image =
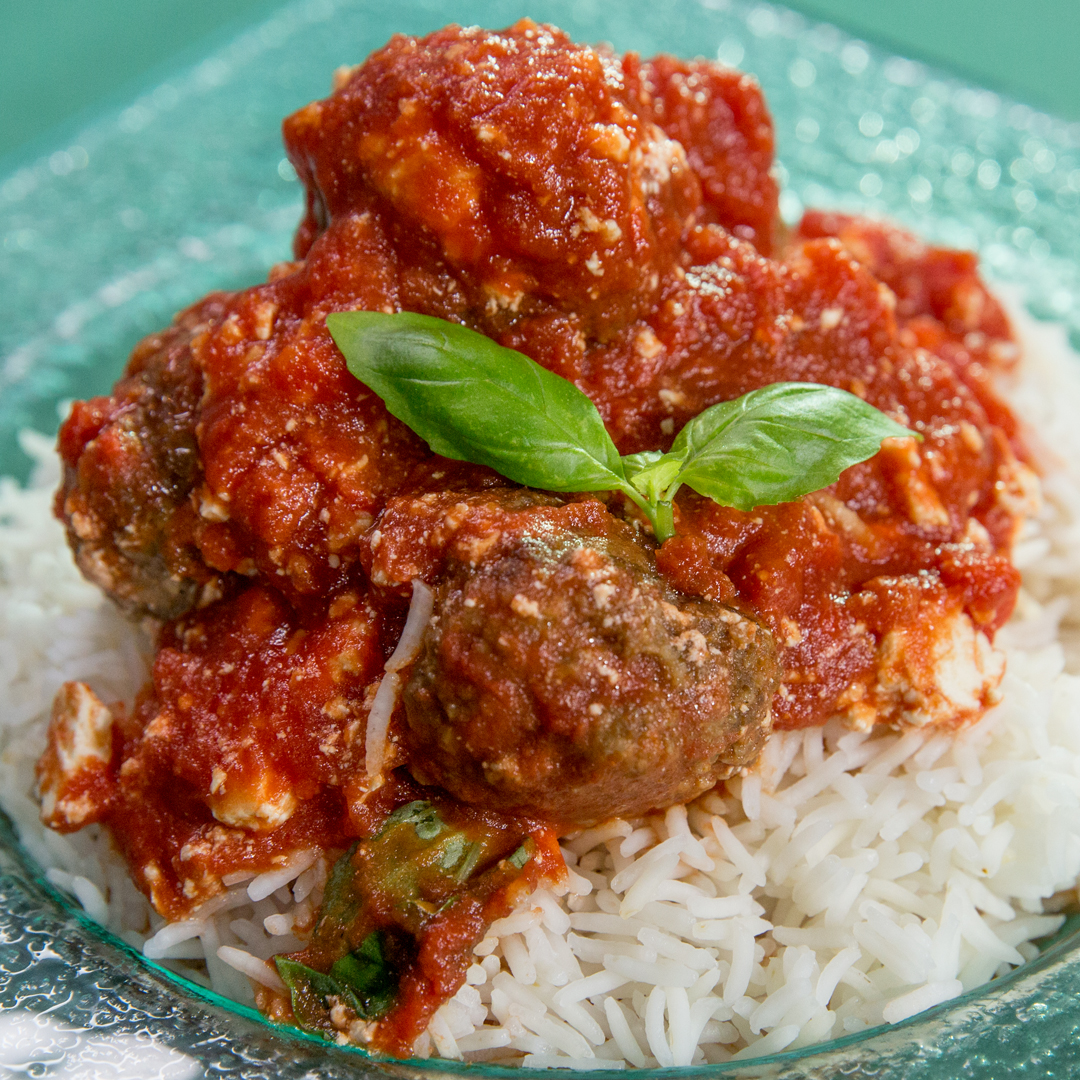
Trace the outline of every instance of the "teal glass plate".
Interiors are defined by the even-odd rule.
[[[840,207],[890,215],[938,242],[979,250],[992,277],[1022,284],[1034,313],[1061,321],[1080,337],[1080,126],[1049,117],[777,7],[731,0],[536,0],[526,9],[514,0],[399,0],[389,8],[372,0],[301,0],[115,113],[104,115],[74,141],[0,181],[0,474],[26,475],[31,464],[18,448],[19,429],[56,430],[58,401],[107,391],[134,343],[205,292],[259,282],[273,262],[290,257],[290,235],[300,213],[300,189],[280,147],[279,122],[290,110],[326,93],[333,68],[358,61],[395,31],[423,33],[450,21],[501,27],[524,15],[557,23],[580,40],[610,42],[619,50],[717,56],[759,76],[776,120],[784,216],[795,221],[804,206]],[[387,1063],[284,1030],[148,962],[89,920],[47,883],[5,819],[0,819],[0,1065],[31,1076],[330,1078],[385,1074],[521,1076],[510,1069],[433,1062]],[[990,985],[898,1025],[864,1032],[808,1050],[724,1065],[665,1071],[665,1077],[896,1077],[1080,1077],[1080,939],[1069,928],[1039,958]]]

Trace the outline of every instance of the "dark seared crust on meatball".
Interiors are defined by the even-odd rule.
[[[77,564],[86,577],[100,587],[129,615],[175,618],[194,604],[201,586],[213,578],[192,541],[197,515],[188,497],[203,476],[195,430],[203,375],[192,354],[192,342],[222,305],[213,297],[181,315],[172,327],[139,343],[111,396],[76,403],[59,439],[65,474],[56,501],[56,514],[64,522]]]
[[[500,811],[526,811],[564,825],[585,825],[617,815],[634,815],[689,800],[756,759],[770,728],[769,704],[778,676],[773,638],[758,622],[721,604],[685,597],[666,586],[627,527],[612,518],[606,535],[526,536],[518,547],[474,568],[459,564],[437,589],[435,615],[404,693],[410,766],[420,782],[440,785],[466,803]]]

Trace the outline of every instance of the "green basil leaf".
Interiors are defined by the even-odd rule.
[[[653,465],[665,456],[662,451],[646,451],[624,456],[622,461],[625,477],[632,482],[635,475]]]
[[[687,423],[675,440],[671,453],[684,459],[677,481],[720,503],[746,511],[758,506],[792,501],[834,483],[845,469],[874,455],[885,437],[911,437],[915,434],[854,395],[832,387],[806,383],[777,383],[708,409]]]
[[[280,955],[274,958],[279,975],[289,988],[294,991],[309,990],[322,997],[339,994],[342,988],[332,976],[311,968],[299,962]]]
[[[457,884],[462,884],[471,876],[479,861],[482,853],[482,844],[474,841],[469,843],[465,849],[463,860],[457,868],[454,874],[454,879]]]
[[[351,861],[359,843],[354,843],[350,849],[336,861],[328,877],[314,935],[315,939],[326,942],[342,938],[359,913],[360,901],[354,889],[355,869]]]
[[[445,457],[484,465],[525,486],[564,491],[610,490],[626,486],[621,460],[592,401],[569,381],[551,373],[527,357],[465,327],[420,314],[355,311],[328,315],[325,321],[351,372],[383,399],[389,411]]]
[[[462,833],[454,833],[445,843],[443,852],[439,860],[440,869],[453,873],[453,878],[456,884],[461,884],[472,874],[482,854],[482,845],[476,841],[471,841]]]
[[[324,1031],[331,1027],[326,1014],[328,998],[335,997],[363,1019],[374,1019],[384,1015],[392,1008],[397,998],[399,981],[397,973],[386,958],[382,931],[374,931],[366,937],[359,948],[335,961],[329,974],[317,970],[284,956],[275,956],[274,961],[279,974],[289,990],[296,1019],[307,1030]]]
[[[331,977],[352,992],[359,1006],[356,1013],[363,1019],[375,1019],[389,1011],[396,1000],[398,992],[398,977],[385,955],[384,934],[380,931],[374,931],[368,935],[357,949],[336,961],[331,969]]]
[[[463,833],[456,833],[447,840],[444,846],[443,852],[439,860],[439,865],[441,869],[449,871],[459,864],[465,853],[468,843]]]

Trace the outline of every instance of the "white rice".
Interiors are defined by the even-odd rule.
[[[415,578],[412,583],[412,594],[406,621],[396,647],[384,666],[384,674],[376,691],[368,716],[365,737],[365,764],[368,780],[375,781],[381,777],[386,754],[389,724],[401,689],[401,676],[397,673],[414,660],[419,651],[424,633],[432,614],[435,594],[424,582]],[[379,785],[373,782],[372,788]]]
[[[438,1011],[418,1050],[451,1058],[518,1061],[526,1067],[598,1068],[688,1065],[760,1056],[900,1020],[982,984],[1037,954],[1033,942],[1060,927],[1059,894],[1075,888],[1080,872],[1080,680],[1073,673],[1080,605],[1080,368],[1060,331],[1017,315],[1029,355],[1008,396],[1045,447],[1045,508],[1015,549],[1025,584],[1015,616],[996,641],[1008,658],[1002,703],[964,732],[853,733],[837,725],[772,737],[757,772],[701,799],[644,820],[610,822],[564,841],[571,882],[563,896],[541,889],[512,915],[495,923],[478,947],[464,987]],[[28,776],[41,749],[52,696],[65,680],[83,679],[105,700],[130,699],[146,677],[150,643],[77,575],[50,507],[57,474],[50,440],[28,433],[23,444],[40,464],[28,489],[0,479],[0,800],[52,883],[71,894],[92,917],[166,965],[243,1003],[253,1002],[252,983],[280,987],[271,956],[297,949],[319,903],[329,867],[316,851],[299,852],[269,874],[230,876],[227,890],[183,922],[165,925],[138,891],[100,828],[64,837],[41,828]]]

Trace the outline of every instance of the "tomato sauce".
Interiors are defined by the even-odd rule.
[[[814,381],[849,390],[908,426],[922,439],[895,439],[828,489],[796,502],[742,513],[683,490],[675,506],[676,536],[657,549],[635,509],[614,496],[573,511],[628,520],[666,583],[688,596],[729,605],[772,632],[781,672],[771,717],[781,729],[821,724],[837,713],[854,727],[968,723],[993,701],[999,673],[990,642],[1013,608],[1020,582],[1009,552],[1035,495],[1019,428],[992,384],[1017,356],[1006,317],[980,281],[974,256],[930,247],[891,225],[814,211],[791,233],[779,225],[771,124],[757,83],[720,65],[578,47],[559,31],[525,20],[501,33],[451,27],[421,39],[398,36],[340,80],[334,94],[285,120],[285,146],[308,195],[292,261],[275,268],[266,284],[208,298],[139,347],[113,396],[77,404],[59,439],[67,474],[57,502],[82,570],[129,610],[163,620],[152,681],[129,716],[118,717],[112,785],[98,807],[157,909],[176,919],[222,889],[223,874],[270,869],[300,847],[344,851],[378,833],[367,817],[400,789],[372,792],[364,766],[366,724],[384,665],[402,630],[413,576],[437,585],[447,549],[465,537],[484,559],[483,493],[506,484],[487,469],[438,458],[349,373],[324,324],[330,311],[415,311],[467,324],[572,381],[594,401],[621,453],[667,448],[683,424],[708,406],[777,381]],[[463,902],[469,918],[412,939],[424,960],[405,978],[405,1000],[377,1044],[398,1054],[463,976],[462,959],[483,925],[517,893],[499,887]],[[352,937],[399,925],[361,869],[368,906]],[[941,672],[958,657],[972,672],[960,696],[944,687]],[[407,764],[396,730],[391,724],[390,766]],[[488,839],[521,827],[489,819]],[[418,500],[439,510],[430,519],[406,510]]]

